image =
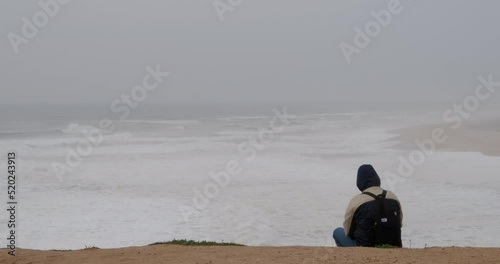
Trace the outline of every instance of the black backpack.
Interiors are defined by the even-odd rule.
[[[377,195],[367,192],[363,192],[363,194],[368,195],[374,198],[376,203],[374,208],[373,215],[374,224],[373,231],[375,246],[388,245],[398,247],[402,247],[401,232],[401,209],[399,203],[395,200],[386,198],[387,191],[385,189],[381,195]]]

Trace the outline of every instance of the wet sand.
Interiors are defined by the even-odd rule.
[[[496,119],[491,120],[471,122],[462,124],[459,128],[455,129],[449,124],[440,124],[411,127],[402,129],[396,132],[400,134],[399,139],[414,144],[415,140],[422,141],[426,139],[432,139],[432,133],[437,129],[442,129],[447,137],[445,142],[436,144],[436,148],[440,150],[467,152],[479,152],[489,156],[500,156],[500,120]]]

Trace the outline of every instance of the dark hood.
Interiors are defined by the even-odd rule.
[[[379,186],[380,188],[381,183],[380,179],[377,173],[374,168],[370,165],[363,165],[359,168],[357,176],[357,185],[358,189],[362,192],[368,188],[375,186]]]

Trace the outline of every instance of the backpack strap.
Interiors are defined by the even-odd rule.
[[[378,195],[377,197],[375,194],[368,192],[363,192],[362,194],[370,196],[376,200],[378,199]]]
[[[383,190],[382,194],[378,195],[378,196],[372,193],[368,192],[364,192],[361,194],[364,194],[370,196],[376,200],[380,198],[386,198],[387,191],[385,190]]]
[[[382,215],[382,217],[385,217],[385,206],[383,201],[385,200],[387,192],[385,189],[382,194],[378,196],[380,200],[379,201],[379,208],[380,212]]]

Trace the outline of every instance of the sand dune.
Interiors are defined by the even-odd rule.
[[[6,250],[0,250],[0,263],[14,263],[18,264],[31,263],[64,264],[68,263],[77,264],[89,263],[98,264],[108,264],[119,263],[123,264],[140,263],[255,263],[312,263],[410,263],[414,264],[443,263],[499,263],[500,248],[438,248],[416,249],[385,249],[363,248],[279,247],[235,247],[156,245],[158,246],[135,247],[116,249],[108,249],[104,250],[96,249],[73,251],[51,251],[19,250],[16,257],[9,256]]]

